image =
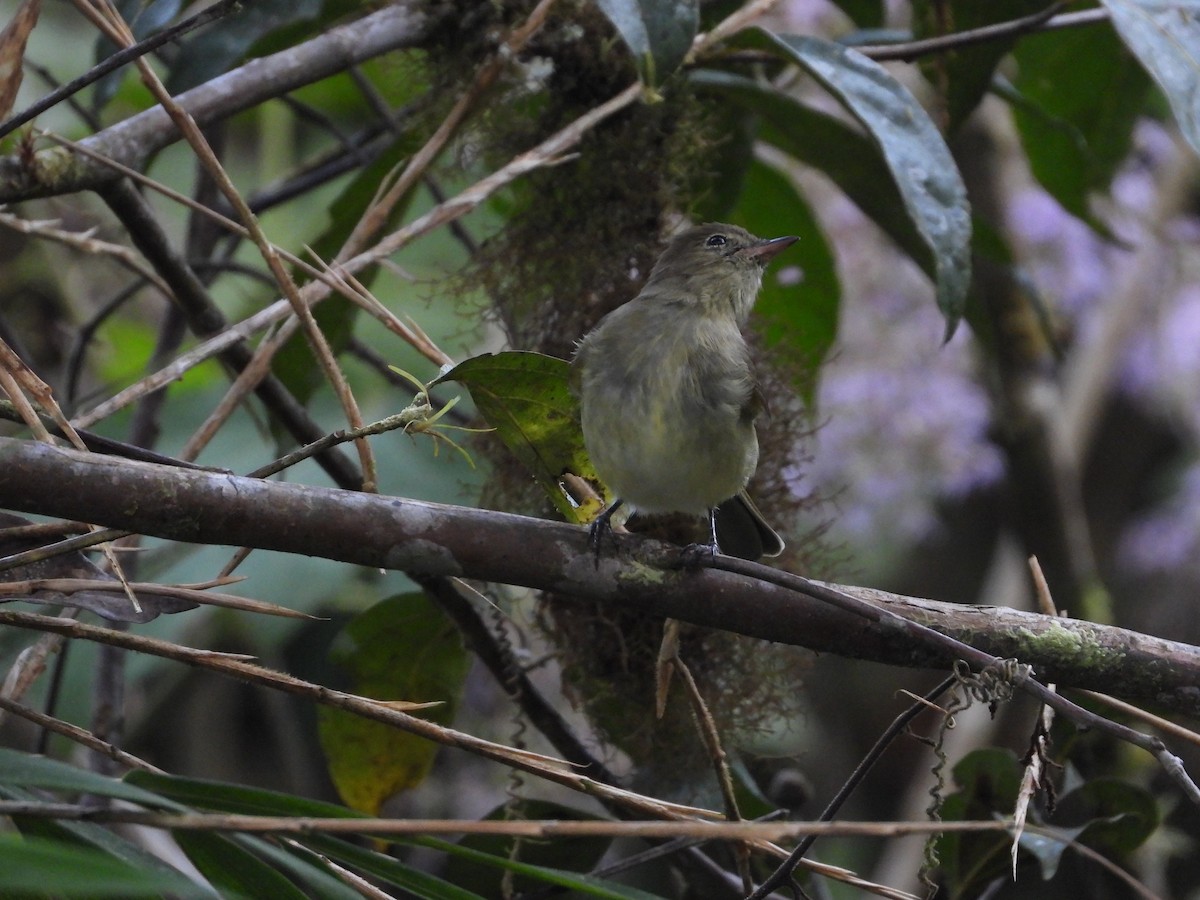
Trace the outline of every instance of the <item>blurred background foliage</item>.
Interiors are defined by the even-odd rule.
[[[772,409],[753,493],[790,539],[787,569],[952,602],[1034,607],[1024,557],[1037,554],[1066,613],[1200,644],[1195,598],[1200,587],[1200,214],[1196,200],[1200,34],[1196,4],[933,0],[781,0],[755,25],[688,57],[692,40],[741,6],[729,0],[558,0],[541,27],[475,99],[448,145],[391,214],[388,228],[415,220],[641,78],[643,96],[589,131],[557,164],[536,169],[358,276],[387,309],[414,320],[452,360],[509,348],[563,356],[602,315],[635,294],[670,231],[684,220],[732,220],[766,236],[802,236],[767,278],[752,328]],[[220,779],[203,808],[333,816],[337,800],[373,814],[443,817],[604,815],[600,807],[472,757],[313,710],[310,704],[134,653],[124,670],[124,747],[178,777],[138,775],[142,789],[190,805],[206,794],[187,778]],[[421,147],[535,4],[409,0],[428,20],[417,47],[387,53],[206,126],[208,140],[277,246],[334,257],[382,183]],[[306,623],[207,607],[136,626],[138,632],[193,646],[245,653],[302,678],[387,699],[450,701],[436,716],[462,731],[552,753],[492,676],[468,655],[444,613],[404,576],[257,550],[237,568],[245,594],[324,618]],[[813,655],[720,632],[684,629],[682,650],[730,745],[748,809],[813,817],[904,702],[898,690],[925,691],[938,676]],[[675,696],[663,722],[653,719],[653,679],[661,622],[490,585],[482,618],[595,753],[643,792],[688,802],[720,803],[685,701]],[[198,343],[178,310],[105,252],[88,254],[4,225],[0,240],[0,336],[52,386],[67,415],[82,413]],[[1061,810],[1043,814],[1161,897],[1200,897],[1200,818],[1146,758],[1060,723],[1054,729]],[[373,437],[382,494],[558,516],[551,501],[495,437],[458,435],[471,460],[427,435]],[[257,0],[155,52],[152,62],[173,94],[205,83],[249,60],[285,52],[377,7],[337,0]],[[1007,877],[1007,841],[988,834],[941,841],[940,897],[1144,897],[1062,841],[1025,842],[1015,886]],[[1036,709],[1019,699],[993,717],[972,708],[946,736],[945,818],[1009,815]],[[255,249],[169,198],[146,192],[155,216],[228,322],[238,322],[280,296]],[[336,295],[316,312],[368,422],[406,407],[414,390],[388,364],[432,382],[438,365]],[[352,844],[309,848],[417,896],[501,895],[503,864],[529,850],[470,840],[486,862],[444,845],[393,845],[404,872]],[[228,371],[213,360],[186,371],[154,406],[129,407],[91,426],[104,435],[177,455],[228,388]],[[271,872],[317,897],[338,893],[312,859],[241,839],[183,848],[222,895],[289,896]],[[29,36],[15,113],[114,51],[70,4],[46,4]],[[921,819],[934,778],[928,747],[903,738],[858,789],[846,818]],[[78,141],[147,109],[153,100],[128,65],[39,116],[35,127]],[[247,402],[220,429],[197,461],[245,473],[297,445],[256,400]],[[102,196],[71,189],[28,200],[3,183],[5,213],[121,244],[130,240]],[[921,839],[822,839],[817,856],[885,884],[920,891]],[[25,699],[75,723],[95,723],[98,653],[80,641],[60,652],[61,676],[40,678]],[[145,540],[129,564],[141,581],[201,582],[223,569],[229,550]],[[272,371],[325,431],[346,423],[305,342],[296,335],[274,359]],[[228,214],[184,142],[152,155],[147,176]],[[722,896],[716,888],[668,856],[622,879],[661,896]],[[194,13],[177,0],[117,3],[139,39]],[[632,849],[562,841],[536,860],[583,873]],[[114,895],[187,892],[140,856]],[[1041,23],[938,49],[919,42],[1041,14]],[[70,839],[53,832],[3,858],[60,862]],[[10,800],[34,785],[69,791],[58,769],[3,780]],[[21,129],[0,144],[12,167],[50,144]],[[463,393],[448,422],[478,424],[460,385],[436,387],[435,407]],[[0,728],[5,745],[34,750],[36,729],[10,716]],[[200,860],[236,858],[255,875],[223,884]],[[0,659],[11,666],[31,635],[0,631]],[[331,483],[311,460],[282,476],[304,484]],[[857,897],[859,889],[813,880],[812,896]],[[691,522],[644,526],[685,541]],[[66,740],[50,739],[51,756],[81,761]],[[74,787],[120,798],[117,781]],[[0,0],[0,22],[16,19],[16,0]],[[513,891],[552,880],[534,870]]]

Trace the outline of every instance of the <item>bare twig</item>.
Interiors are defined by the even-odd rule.
[[[307,341],[340,402],[352,429],[364,425],[361,413],[352,391],[315,319],[271,242],[267,238],[258,220],[234,185],[194,119],[170,94],[144,58],[138,58],[136,62],[144,82],[194,150],[206,171],[237,213],[250,238],[255,244],[302,326]],[[118,45],[133,46],[136,42],[130,29],[114,6],[110,4],[103,7],[95,20]],[[377,481],[374,457],[367,442],[359,439],[356,444],[363,473],[362,490],[374,491]],[[77,0],[77,7],[92,10],[85,0]]]
[[[425,738],[439,744],[458,748],[590,795],[639,815],[672,819],[720,818],[711,811],[658,800],[608,785],[579,774],[569,763],[545,755],[508,747],[421,719],[396,709],[395,705],[328,688],[224,654],[186,647],[166,641],[48,616],[0,610],[0,624],[92,641],[165,658],[302,697],[325,706],[344,710]]]
[[[45,714],[0,695],[0,710],[20,717],[48,731],[59,734],[87,748],[95,753],[104,755],[115,762],[128,768],[164,774],[162,770],[100,739],[90,732],[73,724]]]
[[[305,43],[250,62],[180,95],[178,100],[201,127],[230,116],[306,84],[321,80],[350,66],[384,53],[420,44],[437,25],[442,12],[421,0],[400,0],[353,22],[332,28]],[[116,179],[112,172],[89,161],[74,159],[70,152],[56,149],[39,153],[32,168],[16,157],[0,159],[0,203],[93,189]],[[181,137],[166,111],[156,107],[127,119],[83,141],[88,148],[138,169],[150,156]]]
[[[26,109],[0,124],[0,139],[4,136],[113,71],[196,28],[209,23],[229,13],[241,4],[242,0],[219,0],[202,11],[141,41],[134,45],[114,53],[81,76],[58,88]]]
[[[885,608],[989,650],[992,656],[1019,658],[1062,686],[1110,691],[1131,700],[1152,699],[1161,707],[1195,714],[1194,686],[1200,678],[1200,648],[1109,626],[1018,611],[923,600],[860,587],[838,586],[835,590],[879,607],[870,619],[838,609],[817,594],[834,587],[806,580],[786,589],[770,579],[782,574],[760,566],[739,575],[717,570],[667,571],[679,562],[679,548],[633,535],[618,536],[619,557],[602,556],[598,569],[587,547],[585,528],[512,514],[245,478],[217,472],[140,463],[0,437],[0,508],[89,521],[173,540],[264,548],[428,575],[444,574],[557,591],[590,600],[637,608],[646,614],[879,662],[944,669],[962,654],[958,646],[913,635],[881,612]],[[157,501],[130,506],[128,497],[150,495]],[[296,521],[312,522],[312,528],[296,528]]]
[[[1035,13],[1015,19],[973,29],[917,40],[896,43],[856,46],[856,51],[877,61],[899,60],[911,61],[922,56],[952,51],[964,47],[1015,37],[1032,32],[1084,26],[1105,21],[1108,17],[1105,9],[1101,8],[1070,13],[1058,13],[1067,4],[1061,0]]]

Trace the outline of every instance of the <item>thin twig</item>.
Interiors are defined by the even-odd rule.
[[[396,709],[393,705],[322,686],[226,654],[186,647],[159,639],[42,615],[0,610],[0,624],[63,635],[69,638],[87,640],[161,657],[302,697],[325,706],[345,710],[368,719],[381,722],[440,744],[455,747],[596,797],[640,815],[673,819],[720,818],[719,814],[704,809],[662,801],[611,786],[579,774],[571,764],[546,755],[515,749],[421,719]]]
[[[956,679],[952,676],[945,679],[912,704],[887,727],[827,805],[818,818],[818,822],[831,822],[852,793],[856,789],[886,750],[907,728],[910,722],[953,686]],[[794,871],[820,835],[816,832],[811,832],[796,846],[783,863],[748,896],[747,900],[760,900],[786,884],[792,877]]]
[[[718,555],[698,558],[700,565],[747,576],[771,583],[827,603],[873,622],[883,623],[914,641],[937,647],[977,669],[1000,665],[1003,661],[954,638],[851,595],[815,581],[753,562]],[[1152,754],[1193,803],[1200,805],[1200,787],[1191,779],[1179,758],[1170,752],[1161,739],[1140,732],[1087,710],[1051,690],[1031,676],[1017,676],[1016,686],[1081,726],[1093,728],[1141,748]]]
[[[0,139],[42,113],[113,71],[196,28],[222,17],[241,5],[244,0],[219,0],[207,8],[193,16],[111,55],[84,74],[55,90],[29,107],[0,124]]]

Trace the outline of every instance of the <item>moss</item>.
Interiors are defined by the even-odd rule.
[[[1104,645],[1085,628],[1068,629],[1055,621],[1041,632],[1023,628],[1018,630],[1022,646],[1027,647],[1030,653],[1043,657],[1060,658],[1070,658],[1090,668],[1110,666],[1120,661],[1124,654],[1120,651]]]

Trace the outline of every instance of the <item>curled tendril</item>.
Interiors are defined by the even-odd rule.
[[[435,412],[430,400],[428,386],[410,373],[395,366],[389,366],[390,369],[411,383],[417,390],[411,403],[397,415],[403,431],[410,435],[425,434],[434,439],[434,456],[438,455],[439,441],[444,441],[460,453],[472,469],[476,465],[465,448],[444,433],[447,429],[471,433],[483,433],[495,430],[490,428],[474,428],[438,422],[457,405],[461,397],[455,396]]]

